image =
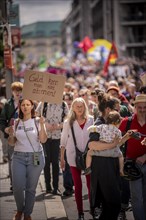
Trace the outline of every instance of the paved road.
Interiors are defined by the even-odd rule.
[[[32,217],[33,220],[56,220],[54,219],[63,220],[77,220],[77,212],[75,200],[74,196],[66,198],[61,197],[59,196],[55,196],[51,194],[45,194],[45,190],[44,177],[43,173],[42,173],[37,187],[36,200]],[[1,141],[0,144],[0,220],[12,220],[13,215],[16,211],[16,207],[13,195],[11,191],[9,190],[10,186],[10,182],[8,177],[8,164],[3,164],[2,161],[2,156]],[[83,175],[83,196],[84,206],[85,220],[88,220],[92,219],[90,214],[89,213],[89,205],[86,187],[85,186],[85,179]],[[134,220],[132,213],[133,212],[127,212],[127,220]],[[64,190],[62,184],[63,180],[62,179],[62,175],[60,175],[60,189],[62,193]]]

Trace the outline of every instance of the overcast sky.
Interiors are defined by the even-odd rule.
[[[19,3],[20,11],[20,26],[21,26],[39,21],[55,21],[62,20],[67,16],[71,9],[71,4],[72,0],[13,0],[13,3]]]

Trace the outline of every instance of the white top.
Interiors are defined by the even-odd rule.
[[[38,119],[34,119],[34,118],[23,122],[21,119],[18,123],[18,126],[15,126],[16,122],[15,121],[14,128],[16,129],[15,131],[15,135],[17,140],[15,144],[14,151],[25,152],[36,152],[41,151],[43,150],[39,140],[38,137],[38,131],[40,128],[39,124]],[[36,120],[36,124],[35,125],[35,120]],[[37,127],[38,125],[38,130],[37,129],[36,125]],[[26,134],[27,132],[27,136]],[[28,141],[30,140],[30,142]],[[31,144],[29,143],[31,142]],[[32,144],[32,146],[30,145]],[[33,148],[31,147],[33,146]],[[34,148],[34,150],[32,149]],[[29,137],[29,140],[28,139]]]
[[[121,131],[115,126],[111,124],[107,125],[109,124],[102,124],[96,127],[96,132],[100,134],[100,141],[107,142],[107,143],[111,143],[117,135],[118,138],[121,138],[122,136]]]
[[[75,159],[75,157],[76,153],[73,139],[71,129],[69,124],[68,119],[64,121],[63,128],[61,136],[61,140],[60,144],[61,148],[62,146],[66,148],[66,150],[67,160],[70,166],[76,166]],[[83,129],[80,126],[77,121],[77,119],[73,124],[73,126],[76,140],[78,148],[81,152],[84,152],[85,149],[88,141],[89,139],[89,133],[87,130],[88,127],[92,125],[93,125],[94,121],[93,116],[89,116],[89,117],[86,122]]]
[[[99,140],[102,142],[111,143],[112,143],[115,137],[117,136],[118,138],[122,138],[122,134],[120,130],[115,126],[111,124],[102,124],[97,126],[92,126],[87,130],[90,132],[96,132],[100,134]],[[122,156],[122,152],[121,152],[119,147],[117,145],[117,147],[110,149],[108,149],[100,151],[94,150],[92,154],[93,155],[97,156],[110,157],[120,157]]]
[[[47,107],[46,116],[45,115],[46,121],[50,124],[58,124],[62,123],[62,115],[64,110],[64,117],[65,116],[67,115],[69,110],[68,111],[68,107],[66,103],[64,101],[64,109],[63,108],[63,104],[55,104],[47,103]],[[48,134],[48,138],[56,139],[60,139],[61,135],[61,129],[56,129],[58,130],[55,130],[51,132],[49,130]],[[41,114],[42,104],[41,102],[40,102],[37,107],[36,112]]]

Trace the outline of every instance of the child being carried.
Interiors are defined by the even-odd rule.
[[[88,129],[88,130],[90,134],[90,141],[98,141],[107,143],[111,143],[113,142],[115,138],[119,138],[119,144],[115,148],[98,151],[99,150],[93,150],[89,149],[87,153],[86,162],[86,168],[83,174],[86,175],[90,174],[91,172],[91,168],[92,156],[108,157],[112,157],[114,158],[118,157],[119,158],[120,174],[121,175],[123,176],[124,175],[123,171],[124,161],[123,155],[120,149],[120,146],[124,144],[129,138],[130,135],[132,131],[128,131],[122,138],[122,134],[120,130],[118,129],[120,125],[122,119],[120,115],[117,111],[111,111],[106,119],[106,124],[102,124],[98,126],[90,126]],[[98,135],[100,135],[99,139],[98,140]]]

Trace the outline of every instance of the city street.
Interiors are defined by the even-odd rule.
[[[126,220],[145,219],[146,214],[145,201],[143,190],[145,183],[146,150],[145,146],[146,128],[146,30],[146,0],[36,0],[0,0],[0,132],[8,132],[10,139],[9,145],[15,145],[16,163],[14,155],[13,166],[13,187],[19,211],[17,209],[10,181],[10,167],[8,162],[7,154],[11,155],[11,148],[7,153],[7,143],[2,151],[2,141],[6,143],[0,133],[0,220],[13,220],[23,213],[22,220],[29,218],[33,220],[93,220],[89,210],[94,206],[101,205],[103,214],[99,218],[111,220],[118,218],[117,220]],[[88,146],[92,153],[86,163],[86,169],[77,167],[77,150],[85,153]],[[72,180],[64,171],[64,150],[72,172],[75,185],[71,196],[62,196],[66,193],[70,193],[70,183],[72,191]],[[89,203],[88,195],[90,182],[90,176],[85,176],[91,172],[91,189],[92,197]],[[80,175],[79,169],[85,169],[84,175]],[[97,125],[94,130],[90,131],[91,125]],[[100,214],[97,206],[94,213]],[[44,166],[43,150],[46,157]],[[27,195],[24,202],[23,193]],[[66,179],[62,179],[65,173]],[[21,164],[24,159],[25,165]],[[72,130],[76,131],[74,136]],[[124,163],[128,161],[128,166]],[[58,163],[60,159],[60,169]],[[76,204],[77,199],[78,209]]]
[[[59,196],[55,196],[51,194],[45,194],[44,176],[42,172],[37,188],[36,199],[36,200],[32,217],[33,220],[51,220],[55,219],[62,220],[77,220],[77,214],[75,200],[74,196],[65,198]],[[8,164],[3,164],[2,161],[2,156],[1,141],[0,144],[0,219],[3,220],[11,220],[16,210],[16,207],[13,195],[11,191],[9,190],[10,186],[10,182],[8,176]],[[83,196],[84,206],[85,220],[89,220],[92,219],[90,214],[89,213],[89,207],[88,198],[86,190],[85,184],[83,184]],[[127,212],[127,220],[132,220],[134,219],[132,213],[133,212]],[[62,193],[64,190],[62,184],[62,175],[60,175],[60,189]]]

